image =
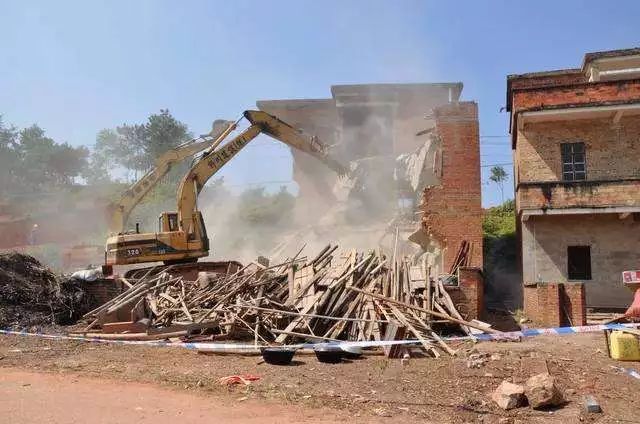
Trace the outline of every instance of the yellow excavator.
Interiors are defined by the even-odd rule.
[[[187,141],[169,150],[157,158],[154,166],[136,182],[120,195],[119,199],[108,204],[105,209],[107,214],[106,219],[107,226],[110,235],[123,234],[134,230],[127,230],[128,221],[132,211],[143,199],[170,171],[174,165],[204,150],[213,146],[222,139],[229,128],[234,125],[234,121],[216,120],[213,124],[212,131],[208,134]],[[63,253],[63,266],[69,268],[92,262],[98,252],[103,251],[104,246],[96,246],[84,243],[66,248]],[[103,271],[110,273],[111,271],[103,267]],[[137,223],[135,232],[139,232],[139,227]]]
[[[305,134],[266,112],[249,110],[242,114],[249,121],[250,126],[222,146],[218,147],[228,134],[236,128],[241,119],[226,128],[194,164],[181,181],[177,195],[177,212],[165,212],[160,215],[158,231],[154,233],[119,233],[109,237],[106,244],[105,258],[106,268],[110,270],[113,265],[125,265],[156,262],[167,264],[189,264],[209,255],[209,241],[201,212],[197,209],[197,198],[207,181],[252,140],[262,133],[266,134],[292,147],[312,155],[340,175],[347,174],[347,168],[329,154],[328,148],[314,137]],[[121,217],[115,223],[114,228],[120,227]],[[212,269],[219,269],[219,264],[212,263]],[[206,266],[200,266],[197,270],[208,270]]]

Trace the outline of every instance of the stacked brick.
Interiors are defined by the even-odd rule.
[[[484,305],[483,301],[484,297],[483,276],[480,269],[471,267],[459,267],[458,279],[459,285],[456,287],[448,287],[447,291],[460,314],[467,320],[479,319],[483,311]]]
[[[109,301],[117,296],[124,291],[124,287],[120,280],[108,279],[99,279],[95,281],[85,282],[81,283],[86,296],[90,299],[90,307],[95,308]]]
[[[586,325],[585,289],[583,283],[551,283],[526,283],[524,286],[524,313],[534,324],[545,327],[576,326]]]

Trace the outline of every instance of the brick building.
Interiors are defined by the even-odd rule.
[[[462,241],[470,242],[468,266],[476,269],[467,270],[461,280],[459,291],[452,296],[475,318],[482,308],[482,277],[476,273],[482,266],[482,223],[478,114],[476,102],[460,102],[462,83],[419,84],[380,84],[336,85],[331,87],[332,97],[325,99],[269,100],[257,102],[258,108],[275,115],[292,125],[318,137],[325,143],[333,146],[332,152],[346,163],[353,161],[369,164],[376,181],[368,181],[378,201],[366,206],[368,211],[376,209],[375,220],[366,222],[360,214],[340,235],[350,231],[358,232],[358,237],[376,227],[376,222],[382,226],[381,232],[387,231],[387,240],[393,242],[393,235],[388,229],[398,229],[401,240],[409,239],[408,248],[420,246],[428,256],[433,276],[449,272]],[[303,153],[293,151],[293,177],[299,187],[299,213],[320,220],[336,201],[332,189],[337,178],[321,164]],[[420,159],[420,165],[412,173],[420,174],[418,185],[398,184],[398,163],[411,154]],[[374,247],[383,235],[374,233],[361,247]],[[408,209],[402,222],[389,220],[401,208]]]
[[[462,90],[462,83],[431,83],[427,84],[379,84],[335,85],[331,87],[332,99],[271,100],[257,101],[258,108],[279,117],[288,123],[320,138],[325,144],[334,146],[332,152],[345,163],[368,158],[376,169],[376,189],[385,201],[372,207],[379,208],[396,204],[389,201],[398,189],[393,181],[394,164],[398,155],[412,152],[424,144],[428,136],[416,134],[435,125],[433,114],[426,119],[426,115],[439,106],[458,101]],[[333,202],[325,200],[333,197],[334,173],[316,160],[300,151],[292,150],[293,160],[293,178],[299,186],[300,214],[306,216],[323,214]],[[415,207],[421,199],[412,199]],[[426,183],[436,184],[435,179]]]
[[[507,110],[511,113],[510,128],[514,161],[515,196],[524,285],[552,283],[583,283],[587,307],[620,308],[628,306],[632,295],[621,283],[622,270],[640,268],[640,48],[586,54],[581,68],[511,75],[507,79]],[[576,292],[576,300],[582,296],[571,284],[567,284],[566,294]],[[525,289],[525,308],[527,304],[527,293],[536,293]]]

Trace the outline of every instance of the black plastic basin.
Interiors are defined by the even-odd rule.
[[[362,348],[355,346],[341,346],[341,348],[343,352],[343,357],[347,359],[357,359],[361,358],[363,354],[362,352]]]
[[[296,350],[291,348],[277,347],[268,347],[261,349],[263,359],[267,363],[275,365],[289,365],[294,357]]]
[[[327,363],[340,363],[344,355],[344,351],[340,347],[336,346],[314,346],[314,352],[317,358],[320,362]]]

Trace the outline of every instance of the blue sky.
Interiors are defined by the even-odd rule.
[[[329,97],[329,85],[344,83],[407,82],[464,82],[463,99],[479,102],[481,135],[507,136],[508,116],[498,111],[505,103],[506,74],[580,66],[584,52],[640,46],[640,1],[437,1],[184,1],[0,1],[0,37],[2,44],[0,67],[0,111],[5,121],[21,127],[38,122],[54,140],[91,145],[99,129],[143,121],[150,113],[166,107],[197,134],[208,131],[215,118],[233,118],[260,99]],[[222,172],[229,184],[241,186],[254,181],[290,181],[290,156],[283,146],[262,138],[241,154]],[[482,165],[512,162],[507,137],[491,137],[482,139]],[[499,189],[486,182],[488,168],[483,168],[483,205],[491,205],[500,201]]]

